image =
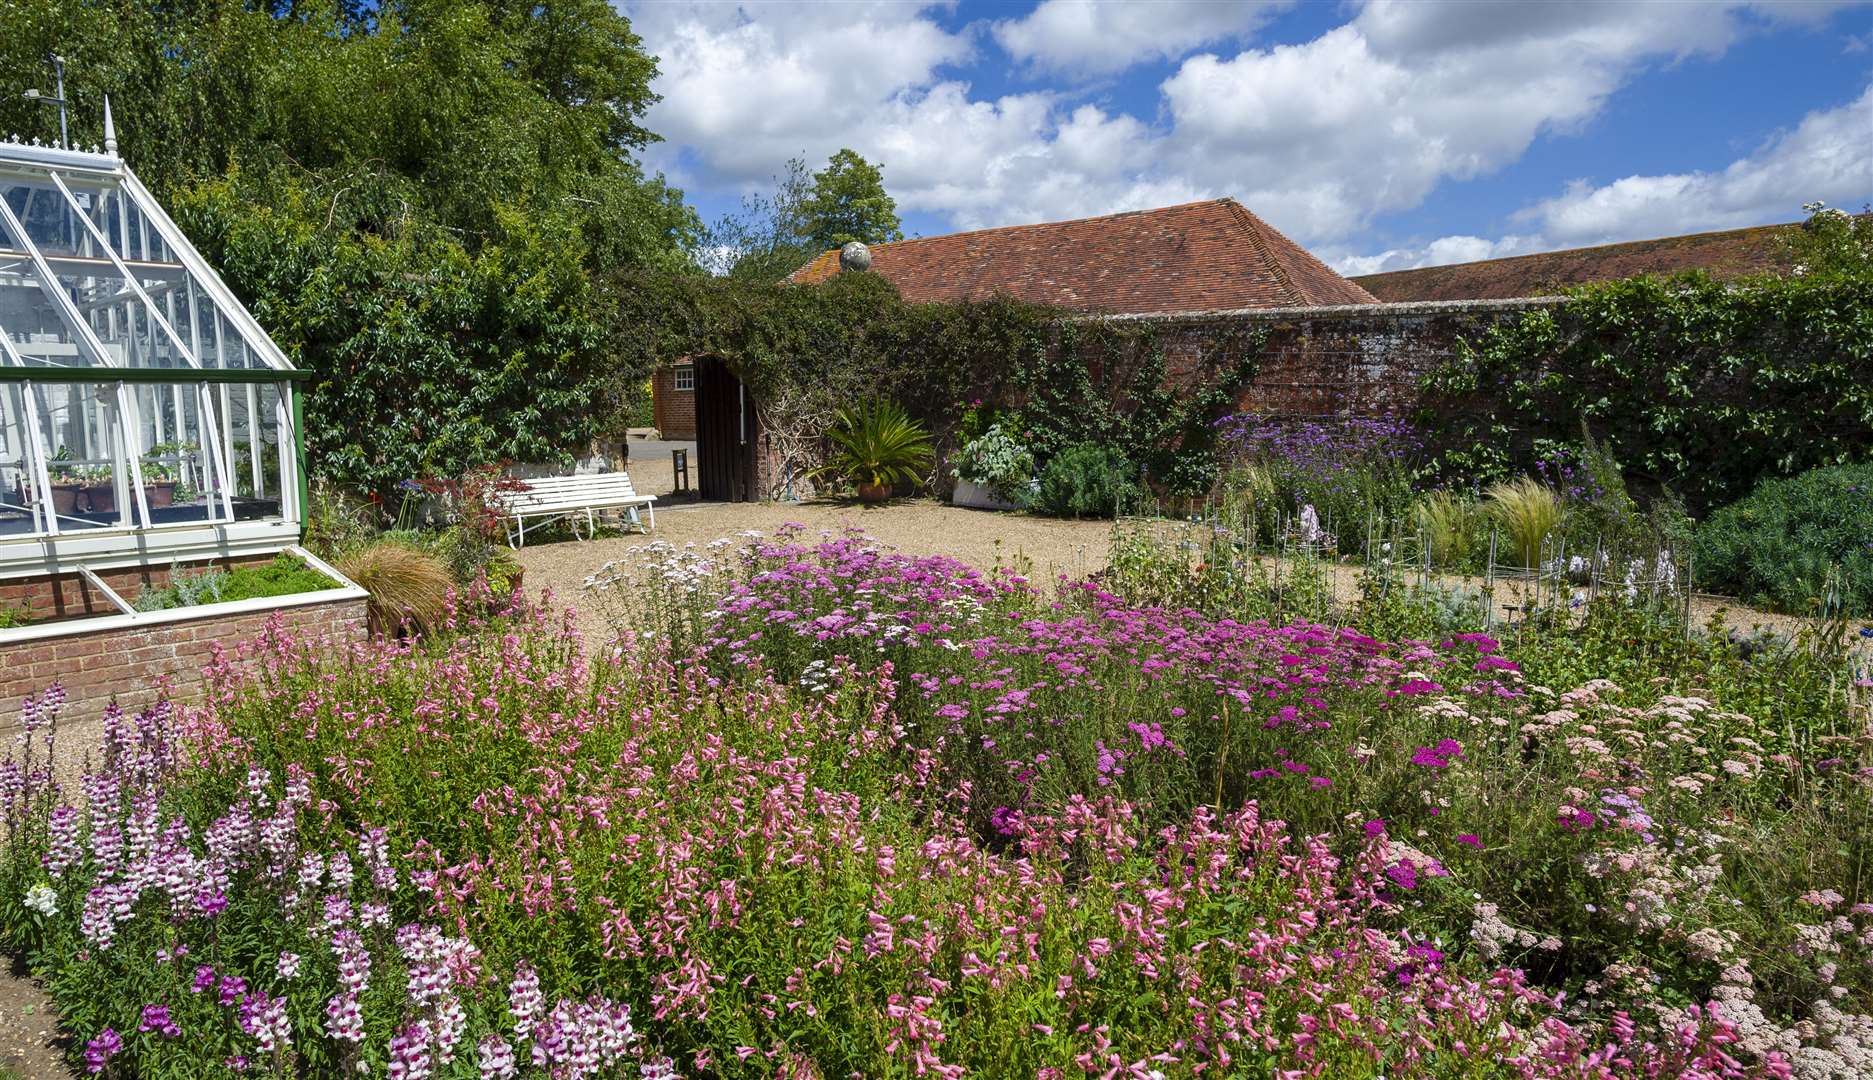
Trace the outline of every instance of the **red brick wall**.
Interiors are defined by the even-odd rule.
[[[660,367],[654,374],[652,382],[653,406],[653,422],[664,439],[691,440],[696,438],[696,407],[694,390],[675,390],[675,374],[673,366]]]
[[[231,650],[235,643],[257,637],[276,613],[294,635],[332,638],[334,645],[364,640],[366,633],[366,600],[355,598],[249,613],[207,617],[140,627],[123,627],[0,646],[0,730],[14,726],[22,700],[58,682],[67,690],[66,719],[83,720],[99,715],[114,697],[124,708],[139,708],[155,700],[157,679],[168,675],[177,697],[186,699],[201,691],[200,673],[218,640]]]
[[[77,573],[0,580],[0,607],[25,608],[34,619],[71,618],[120,613],[114,604]],[[172,564],[164,564],[94,571],[99,577],[126,602],[133,604],[144,589],[163,589],[170,583]],[[228,559],[219,559],[190,563],[183,569],[196,572],[212,566],[225,570],[245,565],[259,565],[272,561],[273,555]]]
[[[1419,379],[1455,354],[1460,339],[1477,340],[1495,325],[1552,300],[1460,301],[1256,311],[1163,319],[1161,336],[1171,383],[1197,378],[1218,342],[1246,328],[1267,333],[1257,374],[1237,391],[1237,410],[1272,416],[1379,416],[1408,414],[1419,406]]]

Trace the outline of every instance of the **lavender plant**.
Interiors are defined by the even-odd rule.
[[[1331,523],[1334,543],[1342,551],[1359,551],[1380,522],[1397,519],[1410,505],[1412,468],[1422,443],[1415,429],[1403,420],[1350,418],[1290,419],[1243,414],[1224,418],[1216,424],[1220,451],[1235,470],[1253,470],[1258,476],[1256,487],[1273,488],[1273,500],[1263,511],[1262,534],[1273,536],[1280,518],[1296,515],[1310,505],[1320,520]]]

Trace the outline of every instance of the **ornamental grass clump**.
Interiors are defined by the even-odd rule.
[[[419,632],[439,626],[446,613],[454,583],[447,566],[433,554],[414,545],[385,539],[344,555],[336,568],[371,594],[368,606],[373,633],[393,633],[406,624]]]
[[[1422,542],[1428,549],[1428,558],[1432,565],[1468,569],[1477,564],[1487,549],[1489,517],[1473,499],[1463,494],[1439,489],[1421,496],[1413,506],[1415,520]]]
[[[1528,477],[1493,484],[1487,491],[1486,510],[1507,533],[1520,567],[1534,569],[1540,565],[1543,544],[1562,522],[1565,511],[1561,499],[1552,489]]]

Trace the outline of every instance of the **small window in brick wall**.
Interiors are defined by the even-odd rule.
[[[677,391],[694,391],[694,366],[689,364],[675,366],[673,374],[673,388]]]

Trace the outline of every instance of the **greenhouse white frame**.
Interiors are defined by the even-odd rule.
[[[297,545],[307,497],[300,385],[305,376],[293,366],[117,154],[107,103],[104,148],[85,151],[0,140],[0,579],[268,553]]]

